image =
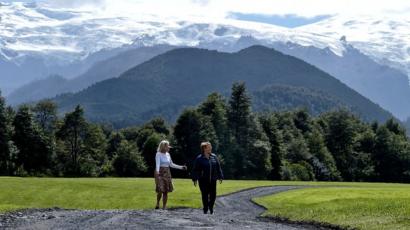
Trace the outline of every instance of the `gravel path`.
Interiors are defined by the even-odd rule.
[[[246,190],[223,196],[218,197],[213,215],[204,215],[201,209],[183,208],[164,210],[68,210],[55,208],[53,209],[32,209],[0,215],[0,229],[239,229],[270,229],[285,230],[308,229],[320,229],[313,226],[277,223],[263,218],[257,218],[265,209],[249,200],[253,198],[298,188],[294,186],[274,186],[272,187],[262,187]]]

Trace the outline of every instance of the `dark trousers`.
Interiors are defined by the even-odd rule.
[[[199,181],[199,185],[202,197],[203,208],[204,212],[207,212],[209,210],[213,210],[216,198],[216,180],[200,179]]]

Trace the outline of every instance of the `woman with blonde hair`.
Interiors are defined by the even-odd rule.
[[[159,143],[156,154],[155,159],[156,165],[154,173],[156,186],[157,197],[157,201],[155,209],[158,209],[161,198],[162,196],[163,202],[163,209],[167,209],[166,208],[168,197],[168,193],[173,191],[172,177],[171,176],[170,167],[182,170],[187,170],[187,167],[174,164],[169,153],[170,148],[172,148],[167,140],[164,140]]]

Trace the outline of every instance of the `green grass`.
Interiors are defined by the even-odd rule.
[[[301,189],[255,199],[256,202],[268,208],[264,215],[285,217],[294,220],[325,222],[342,226],[349,226],[364,229],[410,229],[410,185],[398,184],[368,183],[320,182],[300,182],[228,180],[218,185],[218,195],[226,194],[244,189],[262,186],[279,185],[298,185],[321,186],[321,187]],[[155,186],[153,178],[34,178],[0,177],[0,213],[19,209],[56,207],[78,209],[152,209],[155,204],[156,195],[154,190]],[[169,194],[168,207],[188,207],[197,208],[201,207],[199,188],[194,187],[191,180],[183,179],[173,179],[175,191]]]
[[[410,229],[410,185],[394,184],[373,184],[347,183],[344,185],[353,187],[338,187],[312,188],[292,191],[254,199],[258,203],[264,206],[268,209],[263,216],[285,217],[295,221],[314,221],[324,223],[329,223],[341,226],[372,230],[389,229]]]
[[[154,178],[29,178],[7,177],[0,177],[0,212],[26,208],[39,208],[56,207],[78,209],[151,209],[155,206],[156,198]],[[183,179],[173,179],[175,190],[169,196],[168,207],[190,207],[197,208],[201,207],[199,187],[194,187],[191,180]],[[274,183],[270,181],[228,181],[218,184],[218,194],[220,195],[229,193],[243,189],[260,186],[273,185]]]

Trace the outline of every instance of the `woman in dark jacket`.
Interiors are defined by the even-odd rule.
[[[213,214],[213,209],[216,197],[216,181],[219,180],[222,184],[223,175],[219,161],[216,155],[212,151],[212,146],[210,142],[202,142],[201,145],[202,154],[198,155],[194,162],[192,172],[192,179],[194,183],[194,186],[196,186],[198,180],[202,198],[203,208],[204,214],[207,214],[208,210],[210,211],[210,214]]]

